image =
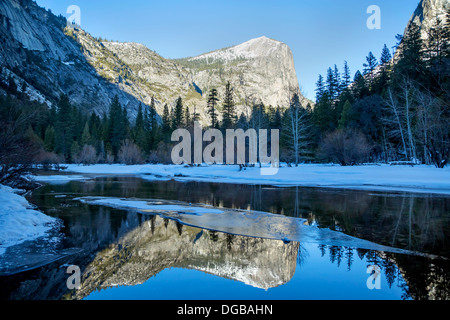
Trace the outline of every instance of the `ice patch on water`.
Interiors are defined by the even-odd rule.
[[[165,218],[172,219],[189,226],[232,234],[260,238],[281,240],[286,243],[294,241],[332,246],[338,246],[388,252],[425,256],[434,258],[436,256],[382,245],[369,241],[350,236],[338,231],[306,225],[306,219],[290,217],[258,211],[221,208],[200,204],[189,204],[181,201],[130,199],[99,197],[83,197],[75,199],[87,204],[106,206],[126,210],[134,210],[144,214],[157,214]]]

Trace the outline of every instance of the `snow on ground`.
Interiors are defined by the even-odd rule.
[[[12,188],[6,186],[0,185],[0,256],[6,251],[6,248],[29,240],[34,240],[46,235],[48,231],[55,227],[57,219],[48,216],[38,211],[31,209],[31,207],[27,200],[22,196],[16,194]]]
[[[82,174],[133,175],[138,175],[145,179],[151,180],[158,179],[173,179],[181,181],[194,181],[252,184],[261,184],[277,186],[295,186],[340,188],[374,190],[402,191],[446,194],[450,194],[450,166],[443,169],[422,165],[418,166],[382,165],[370,165],[346,167],[335,165],[311,164],[303,164],[296,167],[282,166],[276,175],[261,175],[260,167],[251,167],[241,171],[237,165],[204,165],[200,167],[190,167],[182,165],[137,165],[133,166],[100,164],[91,166],[68,165],[65,171]]]

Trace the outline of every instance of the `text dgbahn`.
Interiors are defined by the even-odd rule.
[[[268,129],[249,129],[245,131],[242,129],[226,129],[225,148],[224,147],[224,138],[222,132],[217,129],[208,129],[204,133],[199,122],[194,122],[193,139],[188,129],[178,129],[173,132],[171,138],[172,142],[180,142],[172,148],[171,159],[174,164],[200,164],[204,163],[227,164],[236,164],[243,165],[249,163],[253,164],[258,163],[270,164],[270,167],[265,167],[261,168],[261,175],[274,175],[278,172],[279,164],[279,129],[271,129],[270,141],[268,138]],[[269,143],[271,151],[269,156],[268,152]],[[210,142],[205,147],[203,142]]]

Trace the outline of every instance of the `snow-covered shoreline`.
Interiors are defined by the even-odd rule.
[[[0,256],[5,252],[7,248],[27,241],[34,240],[44,236],[57,225],[58,220],[32,208],[29,202],[23,196],[16,194],[15,190],[9,187],[0,184]]]
[[[115,164],[111,165],[105,164],[99,164],[90,166],[74,165],[66,165],[65,173],[75,173],[79,175],[136,175],[148,180],[165,180],[172,179],[180,181],[193,181],[227,183],[244,184],[259,184],[283,187],[295,186],[310,187],[337,188],[382,191],[402,191],[450,195],[450,166],[440,170],[432,166],[421,165],[412,167],[410,166],[370,165],[346,167],[335,165],[311,164],[303,164],[296,167],[282,166],[276,175],[261,175],[260,167],[250,167],[240,170],[238,165],[204,165],[200,167],[195,166],[151,164],[130,166]],[[70,176],[60,175],[45,177],[37,177],[38,182],[55,182],[71,181]],[[75,176],[78,180],[80,176]]]

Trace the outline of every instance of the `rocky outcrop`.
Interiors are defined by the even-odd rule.
[[[93,290],[124,285],[135,285],[143,283],[163,270],[169,268],[184,268],[198,270],[225,278],[236,280],[252,286],[264,289],[276,287],[289,282],[295,273],[299,243],[293,242],[286,244],[281,241],[246,237],[209,231],[182,225],[174,221],[167,220],[155,215],[151,220],[145,222],[119,239],[116,243],[97,253],[95,258],[85,267],[82,277],[81,289],[76,291],[70,299],[81,299],[89,295]]]
[[[413,22],[420,26],[422,35],[426,40],[428,32],[433,26],[436,21],[436,19],[440,19],[441,23],[446,21],[446,14],[450,7],[450,2],[447,0],[421,0],[418,6],[412,16],[405,30],[406,34],[410,28],[410,27]]]
[[[445,24],[447,20],[447,14],[450,9],[450,2],[447,0],[421,0],[416,9],[412,15],[405,29],[403,36],[405,37],[410,31],[413,23],[414,23],[418,26],[421,33],[422,39],[426,42],[428,39],[430,30],[434,27],[439,19],[441,25]],[[401,42],[393,59],[395,63],[399,58],[403,49]]]
[[[101,76],[89,62],[77,42],[64,31],[66,27],[66,18],[58,17],[38,6],[35,2],[28,0],[1,0],[0,5],[0,81],[7,84],[10,78],[15,81],[19,91],[26,87],[26,92],[32,99],[46,102],[50,105],[57,103],[61,94],[68,94],[72,102],[87,111],[93,111],[101,115],[108,110],[112,98],[117,94],[122,105],[126,106],[132,116],[135,115],[141,100],[121,89],[119,85],[108,80]]]
[[[127,107],[129,116],[133,117],[140,103],[149,105],[153,96],[156,100],[156,109],[161,115],[164,104],[174,105],[177,98],[181,97],[192,113],[196,109],[202,122],[209,122],[206,108],[207,92],[212,88],[216,88],[221,99],[225,88],[225,84],[230,81],[235,91],[235,102],[239,113],[248,110],[253,103],[277,106],[287,106],[291,92],[299,92],[299,87],[291,50],[286,44],[264,37],[257,38],[236,46],[185,59],[171,60],[162,57],[143,45],[135,43],[123,43],[103,41],[93,37],[87,32],[75,26],[68,26],[65,17],[57,17],[30,0],[1,0],[0,5],[0,59],[2,68],[0,81],[7,83],[12,77],[20,89],[25,82],[28,95],[42,102],[46,102],[50,105],[56,103],[62,93],[68,94],[73,103],[88,111],[93,111],[101,115],[108,110],[111,99],[117,94],[122,105]]]
[[[234,97],[238,114],[242,112],[249,112],[251,106],[255,103],[261,103],[268,105],[286,107],[289,103],[289,99],[293,92],[300,92],[292,53],[289,47],[284,43],[264,37],[260,37],[236,46],[211,52],[195,57],[173,60],[165,59],[141,44],[133,43],[103,42],[104,46],[112,52],[132,69],[135,75],[146,82],[148,86],[141,94],[146,95],[145,100],[149,101],[153,95],[159,102],[158,112],[162,112],[162,103],[173,104],[178,97],[182,97],[186,106],[190,107],[192,113],[195,107],[203,123],[210,121],[206,112],[208,90],[214,88],[218,90],[219,98],[223,97],[226,84],[229,80],[234,89]]]

